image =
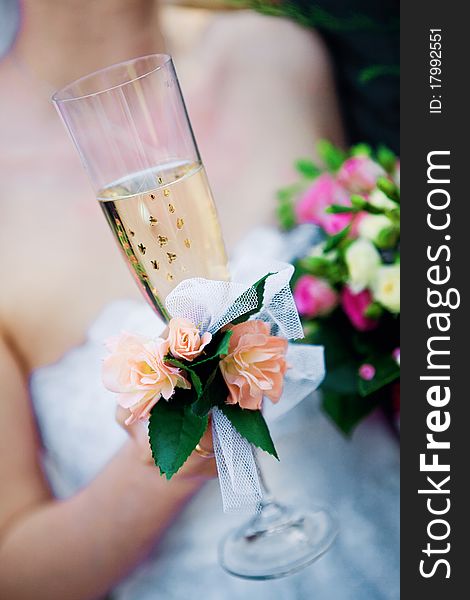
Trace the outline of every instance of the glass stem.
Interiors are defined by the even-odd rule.
[[[254,458],[257,470],[261,488],[263,495],[261,502],[261,508],[262,508],[270,504],[277,504],[266,482],[259,460],[258,455],[258,451],[254,448]]]

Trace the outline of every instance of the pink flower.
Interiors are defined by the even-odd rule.
[[[394,349],[392,353],[392,357],[400,367],[400,348],[398,347]]]
[[[340,185],[330,173],[322,173],[315,181],[309,189],[305,192],[296,206],[296,210],[297,220],[301,223],[313,223],[323,228],[328,234],[332,235],[339,232],[351,222],[352,217],[352,213],[329,214],[324,211],[330,205],[334,204],[350,206],[349,196],[345,189]]]
[[[190,384],[186,379],[181,370],[164,362],[164,358],[169,348],[169,343],[161,339],[152,339],[127,333],[123,333],[118,337],[108,341],[107,346],[111,353],[104,361],[102,371],[104,385],[111,391],[119,394],[118,403],[124,408],[129,409],[131,414],[126,421],[127,426],[138,420],[144,420],[148,417],[152,408],[162,396],[167,400],[173,395],[175,387],[190,388]]]
[[[352,193],[358,193],[358,194],[371,192],[375,188],[378,177],[385,175],[385,172],[381,166],[368,157],[362,155],[360,156],[354,156],[346,160],[343,164],[337,176],[339,184],[343,186]]]
[[[282,393],[284,376],[288,367],[285,359],[288,343],[286,339],[270,335],[270,325],[257,319],[233,326],[229,347],[229,354],[220,361],[220,368],[225,381],[229,389],[228,404],[239,404],[242,408],[254,410],[261,409],[263,396],[267,396],[273,403],[278,402]]]
[[[326,281],[311,275],[303,275],[298,280],[294,289],[294,297],[299,313],[303,316],[311,318],[324,315],[330,313],[337,304],[338,297],[335,291]]]
[[[371,364],[367,363],[365,363],[360,366],[359,371],[359,375],[363,380],[370,381],[374,378],[376,371],[375,367]]]
[[[212,336],[210,332],[205,332],[201,338],[199,330],[191,321],[184,318],[172,318],[169,324],[169,334],[168,339],[170,352],[175,358],[179,358],[191,361],[201,354],[206,345],[210,343]]]
[[[370,331],[378,326],[378,320],[366,317],[364,313],[372,301],[372,294],[367,288],[355,294],[347,285],[342,289],[341,298],[342,308],[355,328],[360,331]]]

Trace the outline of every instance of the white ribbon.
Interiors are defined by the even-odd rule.
[[[248,311],[257,307],[257,296],[252,284],[268,273],[273,273],[265,282],[263,307],[254,318],[271,323],[271,333],[289,339],[303,338],[303,331],[289,284],[294,268],[286,263],[274,262],[260,262],[255,264],[251,261],[248,272],[240,269],[234,273],[232,281],[218,281],[196,278],[184,280],[166,298],[166,308],[171,317],[184,317],[197,324],[202,332],[208,331],[214,334],[221,328]],[[219,408],[212,408],[212,422],[215,454],[223,503],[224,512],[256,511],[262,498],[262,491],[252,445],[238,433],[229,420]],[[289,410],[318,387],[324,376],[323,347],[289,344],[287,359],[290,368],[286,374],[283,393],[279,402],[275,405],[268,401],[264,402],[263,413],[268,420],[274,420]],[[238,300],[243,294],[243,301]]]

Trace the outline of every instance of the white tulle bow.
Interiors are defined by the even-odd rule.
[[[272,273],[265,282],[263,308],[253,317],[271,323],[271,334],[290,339],[299,339],[303,337],[303,331],[289,284],[294,268],[289,264],[271,261],[248,264],[248,268],[239,269],[233,273],[232,281],[217,281],[200,278],[191,278],[180,283],[167,297],[166,308],[172,317],[184,317],[197,324],[201,331],[215,332],[243,314],[257,307],[258,300],[253,284],[268,273]],[[263,495],[252,445],[239,434],[221,410],[215,407],[212,411],[212,422],[215,454],[223,503],[224,512],[256,511]],[[283,393],[279,402],[274,405],[268,400],[264,400],[263,413],[267,420],[274,420],[289,410],[316,389],[321,382],[325,373],[322,347],[302,344],[289,344],[287,359],[290,368],[286,374]]]

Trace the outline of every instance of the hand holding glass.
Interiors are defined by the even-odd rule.
[[[95,189],[95,193],[135,280],[151,306],[168,321],[164,300],[177,284],[191,276],[217,280],[228,279],[227,259],[214,203],[192,131],[171,58],[166,55],[151,55],[115,65],[79,79],[56,93],[52,99],[69,132]],[[299,512],[278,503],[267,493],[259,514],[243,527],[229,535],[222,543],[220,555],[222,566],[232,574],[251,579],[264,579],[284,576],[308,565],[328,549],[336,534],[336,527],[326,510]]]

